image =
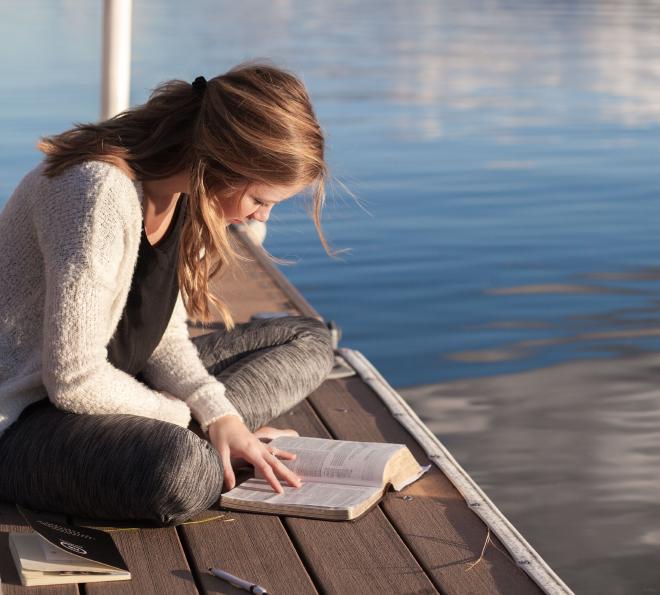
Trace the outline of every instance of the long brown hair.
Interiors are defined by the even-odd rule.
[[[71,165],[89,160],[105,161],[119,167],[132,179],[153,180],[165,178],[183,171],[190,172],[190,191],[186,219],[182,230],[178,270],[179,284],[189,317],[195,321],[209,322],[211,316],[209,300],[217,307],[228,329],[235,325],[227,306],[209,291],[209,281],[221,270],[240,259],[232,245],[218,201],[240,200],[251,184],[286,185],[310,188],[312,200],[311,216],[326,254],[334,255],[325,238],[320,223],[328,174],[324,153],[324,136],[303,83],[293,74],[266,61],[252,61],[239,64],[224,74],[208,79],[204,93],[195,92],[190,82],[172,79],[156,87],[145,104],[131,108],[107,120],[94,124],[79,124],[64,133],[40,139],[37,148],[46,154],[46,175],[55,176]]]

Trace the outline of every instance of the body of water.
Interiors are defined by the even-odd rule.
[[[344,328],[343,345],[361,350],[403,394],[512,522],[576,593],[613,594],[660,593],[660,387],[660,324],[658,292],[660,282],[660,1],[415,1],[395,0],[234,2],[134,0],[132,104],[144,102],[150,90],[165,79],[213,76],[244,60],[264,56],[299,73],[307,84],[328,139],[328,157],[334,175],[357,196],[359,203],[347,196],[338,182],[330,188],[324,228],[334,247],[352,249],[338,261],[325,256],[300,202],[293,200],[273,211],[266,246],[274,255],[299,261],[283,271],[321,313]],[[33,147],[39,136],[65,130],[74,122],[98,120],[101,42],[101,3],[80,0],[25,2],[6,0],[0,8],[3,96],[0,117],[0,205],[40,156]]]

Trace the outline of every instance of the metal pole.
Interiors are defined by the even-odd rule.
[[[106,120],[129,107],[130,87],[131,25],[132,0],[104,0],[103,35],[102,79],[101,92],[101,119]]]

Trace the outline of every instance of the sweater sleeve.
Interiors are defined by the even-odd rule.
[[[126,242],[129,226],[125,219],[127,215],[127,195],[134,197],[136,193],[131,181],[118,173],[99,176],[92,175],[95,169],[71,168],[73,172],[61,174],[60,181],[49,183],[47,200],[40,196],[40,204],[33,204],[33,216],[44,261],[45,291],[43,330],[42,379],[50,400],[60,409],[76,413],[97,414],[123,413],[149,417],[187,427],[190,420],[190,409],[179,399],[161,394],[108,362],[103,329],[109,329],[111,312],[119,307],[115,302],[120,271],[125,271],[128,257]]]
[[[225,395],[225,386],[205,369],[195,346],[190,339],[186,323],[186,313],[180,292],[179,293],[172,316],[162,339],[150,357],[142,373],[150,385],[160,390],[165,390],[185,400],[203,431],[207,432],[209,424],[225,415],[236,415],[244,421],[234,406]]]

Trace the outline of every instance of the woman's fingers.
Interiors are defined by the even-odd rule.
[[[280,494],[284,491],[281,485],[277,479],[274,473],[270,463],[264,459],[262,459],[258,466],[261,472],[266,480],[270,484],[274,491]]]
[[[294,487],[300,487],[301,483],[301,479],[274,455],[270,455],[273,461],[272,465],[277,474],[281,477],[286,480],[288,484]],[[295,457],[295,453],[290,453],[286,451],[277,451],[277,456],[283,453],[287,455],[291,458],[291,456]]]
[[[300,487],[301,481],[295,473],[289,469],[275,456],[268,452],[266,452],[264,457],[257,465],[263,476],[277,493],[283,493],[283,489],[277,477],[278,476],[285,480],[291,487]]]
[[[234,489],[236,481],[231,459],[242,459],[258,468],[275,491],[280,494],[284,491],[277,478],[275,473],[287,481],[290,486],[299,487],[301,480],[274,455],[269,452],[272,448],[265,445],[258,437],[251,433],[242,421],[237,416],[224,416],[209,424],[208,431],[211,442],[220,454],[223,467],[223,481],[227,488]],[[291,460],[297,457],[294,452],[274,449],[283,459]]]
[[[286,459],[288,460],[292,460],[296,458],[296,453],[294,453],[287,451],[277,449],[273,454],[272,452],[272,454],[277,457],[281,457]]]
[[[293,487],[298,487],[302,484],[300,478],[291,470],[279,460],[280,457],[286,460],[293,460],[297,457],[296,453],[291,452],[275,448],[267,452],[276,462],[273,463],[274,468],[276,468],[278,475],[282,477]]]
[[[233,489],[235,486],[235,477],[232,466],[230,456],[230,452],[229,448],[223,448],[220,453],[223,466],[223,480],[228,489]]]

